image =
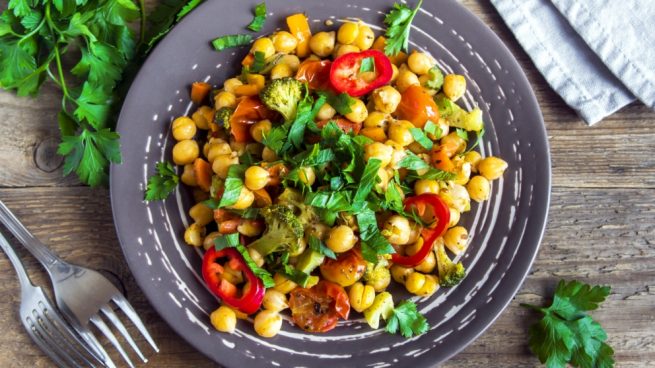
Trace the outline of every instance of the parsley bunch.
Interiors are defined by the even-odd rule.
[[[532,325],[529,330],[529,345],[532,352],[549,368],[564,367],[569,363],[575,367],[592,368],[596,367],[603,368],[614,367],[613,349],[606,343],[607,335],[601,326],[589,316],[586,312],[597,309],[599,305],[610,294],[610,286],[592,286],[576,281],[566,282],[562,280],[557,286],[551,307],[543,308],[528,304],[520,305],[540,312],[544,315],[540,321]]]
[[[15,90],[19,96],[37,96],[41,86],[48,79],[60,88],[63,96],[61,108],[57,118],[62,138],[58,153],[64,156],[64,174],[76,173],[82,182],[94,186],[106,183],[109,162],[120,163],[121,159],[118,134],[113,131],[115,110],[120,106],[119,84],[128,70],[134,71],[146,52],[180,18],[198,4],[202,0],[165,0],[163,5],[152,14],[156,16],[150,23],[151,30],[147,32],[143,0],[136,3],[131,0],[9,0],[8,7],[0,16],[0,87],[6,90]],[[137,22],[141,26],[138,37],[134,31]],[[74,61],[69,69],[67,61]]]

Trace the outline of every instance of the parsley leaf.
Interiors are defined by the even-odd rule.
[[[606,286],[592,286],[576,281],[566,282],[562,279],[556,288],[552,304],[547,309],[527,304],[521,304],[521,306],[535,310],[544,314],[543,318],[538,322],[532,325],[529,330],[529,345],[532,352],[544,363],[549,367],[566,367],[568,362],[577,367],[612,367],[614,363],[613,349],[605,343],[607,336],[602,327],[589,316],[586,312],[597,309],[599,305],[610,294],[610,288]]]
[[[419,0],[418,4],[413,10],[403,4],[395,3],[392,10],[385,16],[384,23],[388,26],[385,35],[387,38],[384,50],[385,54],[389,56],[393,56],[404,50],[407,51],[410,32],[411,24],[417,12],[421,5],[423,0]]]
[[[469,136],[468,138],[468,134],[466,130],[461,128],[457,128],[456,131],[456,135],[464,140],[468,142]]]
[[[430,165],[421,158],[409,151],[407,151],[405,156],[398,162],[398,166],[404,168],[412,170],[418,170],[429,169]]]
[[[375,70],[375,62],[373,57],[367,57],[363,59],[362,59],[359,70],[359,73],[372,72],[376,71]]]
[[[244,46],[249,44],[253,39],[251,35],[245,34],[235,34],[233,35],[227,35],[219,37],[211,41],[212,45],[216,51],[221,51],[228,48]]]
[[[168,197],[175,189],[178,184],[179,179],[175,172],[174,166],[169,162],[160,162],[156,164],[157,174],[149,178],[145,195],[145,200],[151,201],[156,200],[162,200]]]
[[[414,302],[407,300],[403,300],[395,307],[390,318],[387,322],[386,329],[387,332],[393,334],[400,332],[401,335],[407,338],[422,334],[428,331],[429,325],[425,317],[418,312],[416,304]]]
[[[359,204],[364,202],[373,188],[377,181],[378,177],[378,171],[381,166],[381,160],[376,158],[370,158],[365,167],[357,190],[353,202],[354,206],[358,206]]]
[[[250,30],[256,32],[260,31],[265,23],[267,10],[265,2],[262,2],[255,7],[255,16],[251,22],[247,27]]]
[[[243,180],[245,172],[248,166],[241,164],[239,165],[231,165],[228,170],[227,176],[224,185],[224,191],[223,195],[220,200],[219,205],[220,208],[226,207],[235,204],[238,200],[241,192],[244,186]]]
[[[266,62],[265,53],[261,51],[255,51],[254,56],[254,60],[251,66],[250,67],[249,71],[253,73],[259,73],[265,66]]]
[[[424,131],[419,128],[411,128],[409,129],[415,141],[421,145],[423,147],[428,150],[432,149],[433,145],[433,141],[429,138],[427,136],[424,132]]]
[[[318,238],[313,235],[309,237],[309,245],[310,249],[327,257],[336,260],[336,254],[329,248]]]
[[[355,99],[349,95],[345,92],[338,94],[327,92],[319,92],[319,95],[324,95],[328,104],[334,108],[340,115],[344,115],[348,114],[352,112],[351,106],[355,103]]]

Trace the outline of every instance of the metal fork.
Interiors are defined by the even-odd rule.
[[[33,341],[61,368],[90,366],[95,367],[97,363],[93,363],[97,358],[85,343],[76,336],[75,332],[61,317],[41,288],[33,285],[20,259],[13,248],[0,232],[0,246],[16,270],[21,288],[21,296],[20,313],[21,321]]]
[[[57,305],[63,314],[79,334],[95,351],[109,368],[115,368],[115,365],[89,328],[91,323],[110,341],[130,367],[134,367],[132,362],[107,323],[106,320],[121,334],[143,362],[148,362],[123,324],[113,310],[112,305],[118,307],[132,322],[156,352],[160,351],[139,317],[127,300],[113,284],[104,276],[93,270],[66,262],[58,257],[28,231],[0,200],[0,220],[29,251],[38,259],[48,272],[52,281]]]

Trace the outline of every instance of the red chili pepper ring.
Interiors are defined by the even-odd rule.
[[[332,63],[330,71],[330,81],[332,85],[337,91],[346,93],[352,96],[356,97],[364,95],[386,84],[391,80],[393,72],[392,66],[388,57],[380,51],[372,49],[360,52],[347,53],[335,59]],[[368,72],[361,72],[362,62],[368,58],[372,58],[374,66],[373,75],[373,79],[369,79],[370,75]]]

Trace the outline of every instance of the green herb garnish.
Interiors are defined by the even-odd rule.
[[[425,317],[418,312],[416,304],[414,302],[407,300],[403,300],[395,307],[390,318],[387,322],[386,329],[388,333],[394,334],[399,332],[402,336],[408,338],[425,333],[429,330],[429,325]]]
[[[261,30],[266,20],[267,10],[265,2],[262,2],[255,7],[254,17],[250,24],[246,27],[252,31],[257,32]]]
[[[251,35],[245,34],[236,34],[232,35],[227,35],[219,37],[215,39],[211,42],[213,47],[217,51],[221,51],[228,48],[244,46],[249,44],[253,38]]]
[[[179,179],[175,172],[174,166],[169,162],[160,162],[156,164],[157,174],[150,177],[147,184],[147,189],[145,195],[145,200],[151,201],[156,200],[162,200],[168,197],[175,189],[179,181]]]
[[[407,51],[408,47],[408,43],[412,21],[421,5],[423,0],[419,0],[418,4],[413,10],[403,4],[395,3],[392,10],[385,16],[384,23],[388,26],[385,35],[387,38],[384,50],[385,54],[392,57],[402,51]]]

